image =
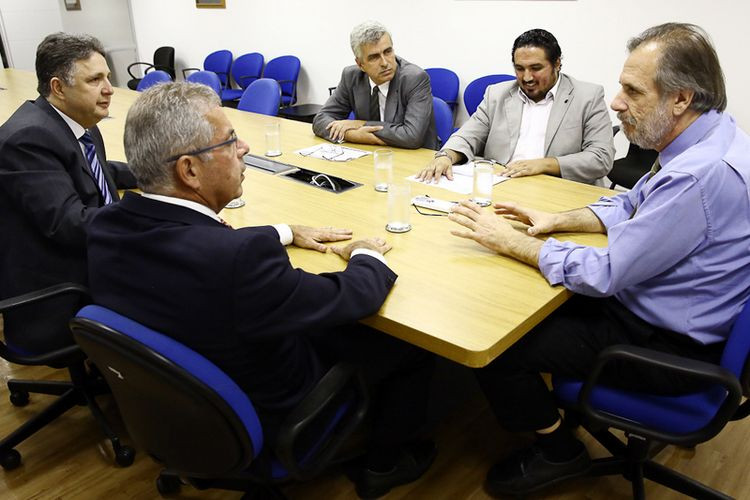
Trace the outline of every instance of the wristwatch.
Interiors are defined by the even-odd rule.
[[[448,157],[450,160],[450,155],[445,151],[440,150],[442,151],[437,151],[434,155],[434,159],[436,159],[442,157]]]

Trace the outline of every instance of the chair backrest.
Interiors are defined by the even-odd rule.
[[[156,49],[153,57],[154,69],[161,70],[167,72],[174,81],[175,76],[175,66],[174,62],[175,56],[175,50],[173,47],[165,46]]]
[[[489,75],[478,78],[468,84],[464,91],[463,97],[465,106],[469,115],[472,115],[476,110],[483,98],[486,88],[490,85],[510,80],[514,80],[516,77],[512,75],[504,74],[496,74],[492,75]]]
[[[441,146],[446,142],[452,133],[453,129],[453,114],[448,104],[439,97],[433,96],[433,108],[436,130]]]
[[[143,449],[171,470],[193,477],[213,477],[237,473],[245,470],[262,449],[263,441],[261,425],[251,402],[233,380],[206,358],[173,339],[103,307],[91,305],[83,308],[71,322],[73,336],[81,348],[100,369],[112,392],[131,438]]]
[[[281,96],[281,91],[279,85],[276,80],[268,78],[261,78],[251,83],[244,92],[237,106],[237,109],[272,116],[277,116],[279,108]]]
[[[212,53],[207,56],[204,61],[204,70],[216,73],[221,83],[221,88],[228,87],[229,76],[233,58],[232,52],[228,50],[220,50]]]
[[[429,76],[433,96],[438,97],[444,101],[453,109],[457,103],[459,88],[459,79],[456,73],[451,70],[444,68],[429,68],[425,70]]]
[[[283,105],[293,105],[296,101],[296,86],[301,66],[300,60],[296,56],[286,55],[272,59],[267,63],[263,73],[263,78],[271,78],[277,81],[281,87],[282,95],[281,101]]]
[[[237,58],[232,64],[231,73],[234,80],[242,89],[246,89],[252,82],[260,78],[263,70],[264,58],[262,54],[256,52],[243,55]]]
[[[209,86],[211,88],[219,95],[221,95],[222,86],[219,78],[217,74],[211,71],[199,71],[190,74],[187,78],[187,81],[193,83],[198,83]]]
[[[141,92],[159,83],[168,82],[173,81],[169,74],[164,71],[160,70],[155,70],[147,73],[143,77],[138,84],[136,90]]]

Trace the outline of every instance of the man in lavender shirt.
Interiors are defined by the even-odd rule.
[[[487,488],[494,494],[523,494],[586,471],[591,463],[585,447],[561,422],[558,409],[539,372],[584,378],[598,353],[611,344],[630,344],[710,362],[718,362],[731,326],[750,295],[750,139],[725,112],[726,98],[723,74],[714,49],[706,33],[695,25],[670,23],[648,29],[628,43],[629,56],[620,75],[621,90],[612,103],[628,139],[643,148],[659,150],[658,163],[628,192],[599,200],[585,208],[552,214],[505,203],[495,204],[495,215],[465,201],[449,218],[464,227],[451,233],[474,240],[486,247],[539,268],[551,285],[561,285],[578,294],[492,363],[476,374],[501,425],[511,431],[536,431],[535,445],[496,464],[488,471]],[[660,394],[681,394],[695,387],[689,378],[621,362],[604,374],[607,385],[644,390]],[[608,247],[596,248],[549,238],[545,241],[534,236],[555,232],[598,232],[608,234]],[[529,225],[525,232],[516,230],[507,219]]]

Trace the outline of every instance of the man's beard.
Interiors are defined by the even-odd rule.
[[[632,126],[630,129],[623,127],[623,131],[630,142],[635,144],[643,149],[654,149],[661,144],[665,138],[674,127],[676,120],[669,109],[665,101],[660,101],[659,105],[652,110],[642,118],[637,120],[631,116],[627,116],[622,113],[618,113],[618,117],[623,123]]]

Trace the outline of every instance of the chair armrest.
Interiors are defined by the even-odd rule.
[[[676,444],[691,446],[709,439],[718,433],[737,410],[742,393],[739,381],[730,371],[718,365],[630,345],[615,345],[607,348],[600,352],[591,371],[580,392],[579,401],[584,414],[595,421],[633,433],[644,437]],[[701,380],[709,384],[716,384],[727,390],[727,395],[712,420],[703,428],[688,434],[679,434],[651,429],[631,420],[595,409],[591,404],[591,395],[606,364],[614,360],[626,360],[634,363],[653,367]]]
[[[333,94],[333,92],[337,87],[335,86],[333,87],[328,87],[329,95],[329,96]]]
[[[77,294],[90,300],[89,290],[83,285],[72,283],[63,283],[54,286],[13,297],[0,301],[0,313],[31,304],[39,302],[55,297],[68,294]],[[4,342],[0,342],[0,357],[14,363],[28,365],[48,365],[58,363],[65,358],[80,353],[80,348],[75,344],[53,351],[38,355],[22,355],[9,348]]]
[[[181,70],[183,75],[183,79],[186,79],[187,77],[187,72],[192,71],[201,71],[201,69],[196,67],[192,67],[188,68],[184,68]]]
[[[132,79],[137,79],[138,77],[132,73],[131,69],[136,66],[143,65],[148,66],[144,70],[144,74],[150,69],[154,68],[154,65],[146,62],[135,62],[130,64],[127,68],[127,71]]]
[[[351,365],[340,363],[329,370],[309,393],[287,417],[279,430],[275,453],[293,479],[304,480],[318,473],[333,457],[340,447],[361,422],[366,414],[369,404],[369,396],[361,373]],[[338,415],[345,408],[345,416]]]
[[[237,77],[237,83],[241,85],[240,86],[244,88],[251,83],[260,78],[256,75],[244,75]],[[246,85],[242,85],[241,81],[242,82],[247,81],[245,80],[250,80],[250,82]]]

